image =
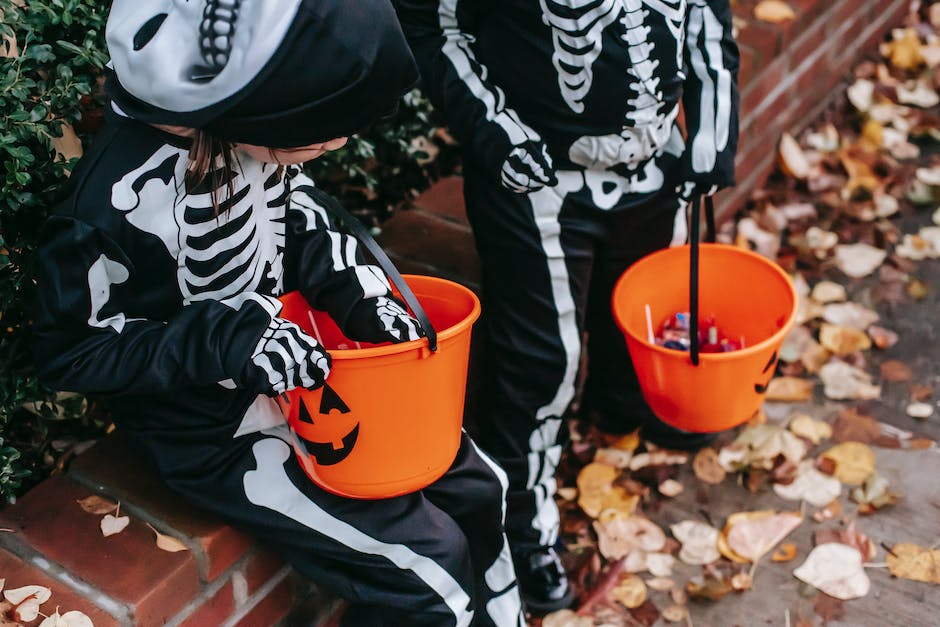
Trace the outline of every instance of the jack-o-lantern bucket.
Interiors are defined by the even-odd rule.
[[[469,289],[449,281],[427,276],[404,276],[436,332],[437,351],[430,350],[428,338],[397,344],[361,344],[346,338],[327,314],[313,310],[298,292],[284,295],[282,315],[322,341],[332,356],[332,370],[325,386],[316,390],[294,390],[281,397],[280,404],[294,433],[298,457],[309,477],[323,489],[345,497],[365,499],[387,498],[420,490],[442,476],[452,464],[460,444],[472,324],[480,317],[480,302]]]
[[[746,340],[744,349],[723,353],[700,353],[698,365],[693,364],[689,353],[657,346],[650,338],[651,328],[675,313],[690,310],[690,245],[662,250],[640,259],[622,275],[613,290],[612,305],[615,319],[624,333],[634,367],[645,399],[655,414],[666,423],[687,431],[712,432],[727,429],[747,421],[761,406],[776,364],[779,350],[785,336],[794,323],[798,307],[798,297],[791,280],[777,264],[755,253],[733,246],[717,244],[700,244],[699,311],[703,316],[713,316],[723,330],[734,338],[741,336]]]

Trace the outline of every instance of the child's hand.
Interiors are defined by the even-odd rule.
[[[503,163],[500,175],[503,186],[516,193],[526,193],[535,191],[545,186],[553,187],[558,183],[552,160],[544,143],[540,141],[527,141],[520,145],[513,146],[509,154]]]
[[[418,339],[426,335],[416,319],[409,315],[402,303],[393,297],[380,296],[361,300],[353,307],[346,321],[344,332],[350,339],[375,343],[393,342],[398,343]]]
[[[268,328],[263,334],[243,372],[240,383],[244,386],[265,394],[273,396],[298,387],[315,389],[323,385],[330,371],[331,365],[330,355],[318,341],[306,333],[297,325],[281,318],[274,318]]]

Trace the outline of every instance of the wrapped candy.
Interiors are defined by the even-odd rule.
[[[677,312],[669,317],[663,322],[655,339],[656,345],[675,350],[690,351],[691,347],[690,332],[690,312]],[[720,353],[741,350],[744,346],[744,337],[732,338],[726,335],[718,326],[713,315],[700,320],[698,332],[699,342],[699,352],[704,353]]]

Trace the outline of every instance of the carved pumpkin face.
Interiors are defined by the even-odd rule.
[[[755,383],[755,390],[758,394],[762,394],[766,393],[768,385],[773,377],[774,372],[773,367],[776,365],[778,356],[776,350],[772,355],[763,369],[761,375],[765,376],[770,370],[770,374],[765,383]]]
[[[310,413],[306,403],[317,400],[311,395],[306,395],[299,400],[298,419],[293,425],[295,432],[301,440],[309,455],[313,457],[319,465],[327,466],[336,464],[346,459],[356,445],[360,425],[349,408],[334,390],[325,384],[322,389],[317,413]]]

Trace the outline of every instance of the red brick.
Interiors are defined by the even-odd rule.
[[[179,627],[207,627],[220,625],[233,614],[236,608],[233,593],[233,583],[229,581],[223,585],[220,589],[200,606],[181,623]]]
[[[754,50],[743,45],[739,45],[739,71],[738,78],[739,88],[743,91],[749,87],[759,76],[755,70],[755,60],[756,54]]]
[[[831,0],[789,0],[789,4],[795,9],[799,17],[799,24],[804,25],[810,22],[818,22],[827,9],[831,6]]]
[[[250,556],[247,561],[242,570],[247,585],[246,589],[249,596],[255,593],[262,585],[268,581],[284,567],[285,563],[281,558],[267,550],[259,550]]]
[[[459,176],[449,176],[436,181],[433,185],[416,198],[413,202],[414,207],[428,212],[438,216],[464,225],[468,224],[463,193],[463,178]]]
[[[203,581],[212,581],[244,555],[253,543],[249,537],[233,529],[214,517],[183,501],[166,487],[152,468],[145,465],[134,453],[134,448],[120,432],[115,432],[75,460],[70,469],[70,475],[79,482],[110,495],[145,512],[192,541],[198,548],[195,556],[200,568],[200,575]]]
[[[792,81],[792,88],[802,101],[810,105],[825,97],[834,85],[840,81],[841,77],[831,72],[830,67],[830,60],[824,50],[820,50],[817,54],[806,58],[801,65],[794,70]]]
[[[397,213],[390,219],[384,223],[379,241],[390,253],[394,252],[396,257],[408,259],[435,269],[435,274],[451,279],[462,278],[472,281],[480,275],[479,263],[470,228],[416,210],[405,210]]]
[[[72,588],[49,577],[42,571],[30,564],[25,563],[15,556],[0,548],[0,573],[5,580],[4,589],[13,589],[28,585],[38,585],[50,588],[52,592],[50,600],[45,603],[41,609],[46,614],[52,613],[57,605],[61,614],[69,611],[76,610],[85,613],[92,621],[96,627],[116,627],[121,623],[112,614],[96,606],[88,598],[75,592]]]
[[[788,46],[786,50],[786,54],[790,55],[790,66],[795,67],[799,65],[805,57],[809,56],[821,49],[826,48],[829,43],[829,32],[828,23],[824,18],[820,17],[808,24],[803,29]]]
[[[781,33],[772,25],[753,20],[739,31],[737,42],[754,50],[756,54],[756,67],[759,74],[761,68],[769,64],[779,53],[781,49]]]
[[[62,476],[57,476],[40,484],[22,497],[16,505],[0,512],[0,526],[13,528],[16,532],[15,541],[26,544],[86,582],[131,607],[136,625],[140,627],[162,624],[198,595],[200,586],[196,562],[190,551],[171,553],[156,548],[153,532],[143,523],[132,517],[129,526],[119,533],[106,538],[102,536],[99,525],[102,517],[84,512],[75,501],[91,495],[87,489]]]
[[[286,579],[279,584],[241,619],[234,627],[248,627],[271,626],[276,624],[287,616],[292,607],[294,599],[290,581]]]
[[[781,58],[760,69],[753,83],[742,90],[741,111],[744,116],[762,107],[766,98],[773,92],[778,92],[775,97],[789,100],[790,93],[779,92],[778,88],[786,78],[787,74],[786,60]]]

